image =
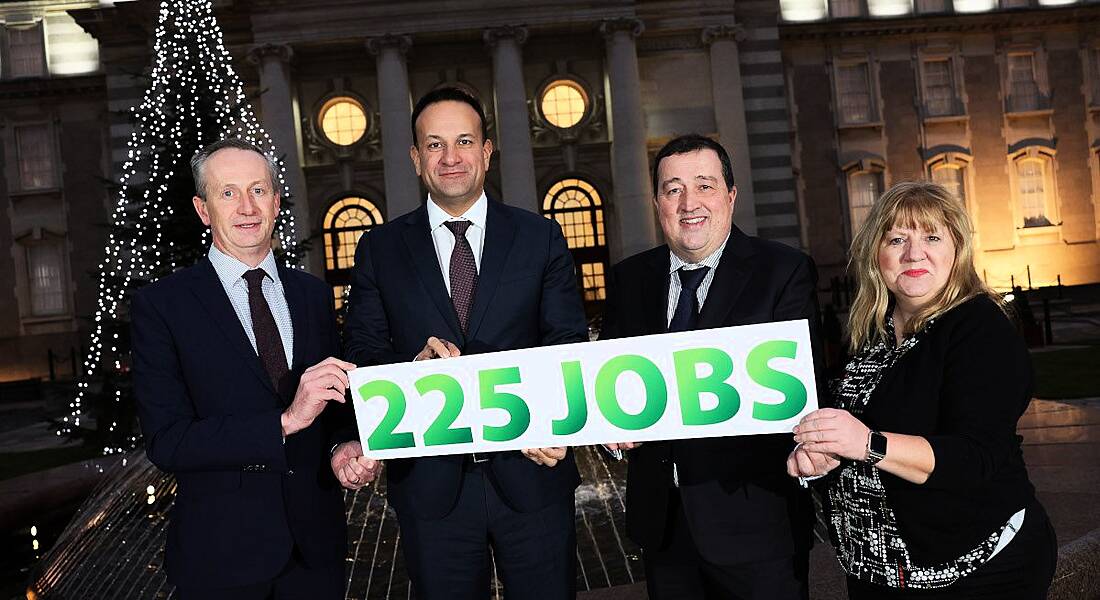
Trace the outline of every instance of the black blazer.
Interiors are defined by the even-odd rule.
[[[690,531],[703,558],[722,565],[777,558],[808,547],[809,517],[807,500],[785,472],[785,461],[794,444],[790,433],[647,443],[629,453],[627,492],[627,532],[643,548],[658,548],[664,539],[669,491],[672,479],[672,457],[675,453],[682,502]],[[782,244],[747,236],[734,226],[700,314],[699,329],[807,318],[813,331],[817,329],[816,270],[809,256]],[[668,246],[661,246],[624,260],[612,269],[601,339],[666,333],[670,259]]]
[[[411,361],[432,335],[454,342],[465,355],[583,341],[587,339],[587,324],[575,281],[573,261],[557,222],[495,201],[489,201],[480,270],[467,335],[463,335],[439,266],[425,206],[363,234],[357,248],[345,334],[347,360],[361,366]],[[395,507],[426,519],[442,517],[453,508],[460,488],[464,455],[386,461],[388,494]],[[526,513],[571,496],[580,481],[572,452],[553,469],[537,465],[518,452],[494,453],[489,467],[506,502],[515,509]]]
[[[147,455],[156,466],[175,475],[178,487],[167,534],[166,565],[170,581],[181,587],[218,588],[240,586],[272,579],[286,566],[295,544],[309,566],[343,561],[346,553],[346,527],[342,493],[328,463],[329,436],[323,419],[282,441],[280,415],[293,398],[302,370],[339,351],[330,287],[305,272],[279,267],[279,272],[294,327],[294,357],[284,390],[276,391],[208,259],[203,258],[198,264],[139,289],[132,297],[131,312],[134,386]]]
[[[917,564],[937,564],[954,559],[972,549],[1032,501],[1035,491],[1029,480],[1015,426],[1031,400],[1033,378],[1030,357],[1024,343],[1011,321],[987,296],[977,296],[943,314],[920,341],[897,362],[878,384],[861,419],[871,429],[926,437],[935,455],[935,467],[925,484],[914,484],[882,471],[880,475],[903,538]]]

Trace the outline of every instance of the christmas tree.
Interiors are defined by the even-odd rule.
[[[98,267],[97,305],[84,366],[69,412],[58,424],[58,435],[80,436],[103,447],[106,454],[126,451],[138,445],[139,439],[134,423],[136,410],[129,377],[128,305],[130,292],[176,270],[191,265],[206,254],[210,235],[193,211],[192,200],[195,191],[188,161],[202,147],[224,137],[239,137],[257,145],[278,159],[282,207],[276,226],[278,260],[290,266],[298,263],[304,246],[297,244],[289,191],[284,184],[285,169],[271,141],[257,121],[233,66],[210,0],[163,0],[158,8],[150,83],[140,104],[132,110],[134,131],[128,145],[128,156],[120,178],[103,260]],[[95,429],[90,428],[86,414],[90,409],[95,418]]]

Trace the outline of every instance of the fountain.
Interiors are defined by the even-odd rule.
[[[144,451],[136,451],[118,464],[81,507],[52,548],[31,573],[28,598],[49,599],[95,598],[124,600],[174,597],[174,588],[167,583],[162,561],[168,513],[175,499],[175,478],[159,471],[145,459]],[[576,492],[577,562],[577,589],[583,591],[632,583],[643,579],[639,549],[625,537],[624,516],[625,464],[609,460],[593,447],[576,448],[576,458],[583,482]],[[345,493],[349,540],[346,599],[410,599],[412,595],[403,562],[396,516],[386,500],[384,484]],[[493,576],[494,597],[500,599],[500,584]]]

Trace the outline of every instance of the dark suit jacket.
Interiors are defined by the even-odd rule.
[[[659,548],[666,532],[666,517],[672,474],[672,458],[675,454],[680,491],[689,528],[703,557],[719,565],[764,560],[790,554],[796,545],[808,542],[806,505],[795,483],[786,475],[785,461],[794,444],[789,433],[647,443],[629,453],[627,492],[627,531],[644,548]],[[816,270],[809,256],[781,244],[747,236],[734,226],[700,314],[699,329],[808,318],[816,330],[817,318],[815,294]],[[661,246],[622,261],[612,269],[601,339],[666,333],[670,259],[668,246]]]
[[[347,360],[361,366],[411,361],[432,335],[454,342],[465,355],[583,341],[587,340],[587,326],[574,275],[574,264],[557,222],[495,201],[489,201],[481,263],[467,335],[463,334],[445,284],[429,230],[427,211],[425,206],[365,233],[358,244],[345,332]],[[464,455],[387,461],[388,496],[396,508],[427,519],[442,517],[453,508],[460,488]],[[489,468],[505,501],[516,510],[529,512],[571,496],[579,480],[572,452],[553,469],[537,465],[518,452],[494,453]]]
[[[322,420],[282,440],[280,415],[292,399],[303,369],[339,352],[330,287],[304,271],[278,268],[294,327],[294,363],[281,391],[277,392],[251,344],[209,260],[204,258],[197,264],[135,291],[131,305],[134,383],[147,455],[156,466],[177,476],[178,490],[167,535],[166,564],[170,581],[181,587],[215,588],[238,586],[273,579],[286,565],[295,544],[310,566],[342,561],[346,553],[346,527],[341,490],[328,465],[329,435]]]

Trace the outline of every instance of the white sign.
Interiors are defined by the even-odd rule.
[[[365,455],[379,459],[503,451],[530,448],[790,432],[802,415],[818,408],[808,323],[801,320],[572,344],[361,368],[350,372],[353,403]]]

